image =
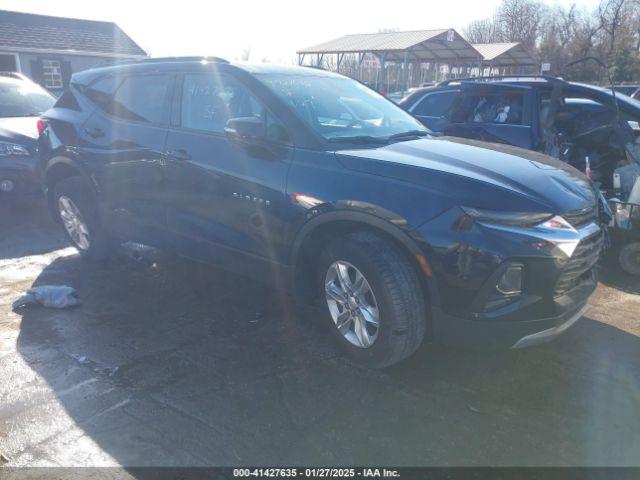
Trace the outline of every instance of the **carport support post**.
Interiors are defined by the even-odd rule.
[[[408,61],[409,51],[405,51],[404,53],[403,64],[403,84],[402,93],[403,97],[407,89],[408,71],[407,72],[408,66]]]
[[[387,55],[386,51],[380,55],[376,55],[379,61],[380,65],[376,81],[376,90],[380,91],[381,86],[381,82],[383,87],[384,85],[384,80],[385,64]]]

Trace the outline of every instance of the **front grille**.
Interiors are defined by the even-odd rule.
[[[582,209],[564,213],[562,216],[566,221],[574,227],[578,229],[587,225],[591,223],[597,223],[597,209],[595,205]]]
[[[584,280],[591,278],[592,271],[598,261],[604,242],[604,235],[602,231],[598,232],[582,240],[576,248],[572,256],[564,267],[555,287],[555,296],[564,294],[580,284]]]

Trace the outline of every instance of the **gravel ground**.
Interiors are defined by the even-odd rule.
[[[148,249],[127,247],[105,265],[84,265],[40,208],[16,212],[5,206],[0,214],[0,466],[40,466],[329,465],[488,465],[492,466],[605,465],[640,465],[640,283],[609,267],[604,269],[592,310],[561,338],[550,344],[519,351],[460,350],[426,344],[411,360],[382,371],[370,371],[348,364],[333,347],[316,313],[296,311],[285,296],[247,279]],[[33,284],[68,284],[77,288],[84,305],[64,311],[32,307],[13,313],[11,303]]]

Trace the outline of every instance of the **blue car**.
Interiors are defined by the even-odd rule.
[[[354,360],[371,367],[384,367],[410,356],[426,339],[449,343],[521,348],[554,338],[581,317],[596,286],[596,265],[603,242],[598,195],[591,181],[574,168],[539,153],[472,140],[433,138],[416,119],[376,92],[349,78],[312,68],[235,64],[216,58],[169,58],[119,64],[75,74],[69,89],[45,115],[40,147],[44,182],[52,213],[82,256],[89,260],[104,260],[120,242],[131,240],[163,248],[259,279],[321,307],[335,339]]]
[[[418,119],[436,135],[454,136],[515,146],[540,152],[556,157],[584,172],[589,171],[592,179],[604,190],[613,191],[614,170],[633,162],[640,164],[640,103],[620,92],[613,94],[611,89],[566,81],[555,77],[527,77],[507,76],[446,81],[432,87],[415,90],[398,104]]]

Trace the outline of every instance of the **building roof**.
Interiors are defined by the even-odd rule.
[[[472,45],[482,56],[485,62],[495,65],[509,66],[522,65],[535,65],[535,61],[525,50],[520,43],[502,43],[474,44]]]
[[[76,19],[32,14],[0,10],[0,49],[18,51],[51,51],[63,53],[85,54],[112,57],[126,57],[147,56],[146,52],[120,29],[114,22],[108,22]]]
[[[479,56],[477,51],[453,29],[439,29],[435,30],[427,30],[347,35],[313,46],[301,49],[297,53],[302,54],[369,53],[388,54],[388,59],[401,60],[404,52],[409,52],[413,60],[432,61],[446,60],[455,61],[476,61]]]

